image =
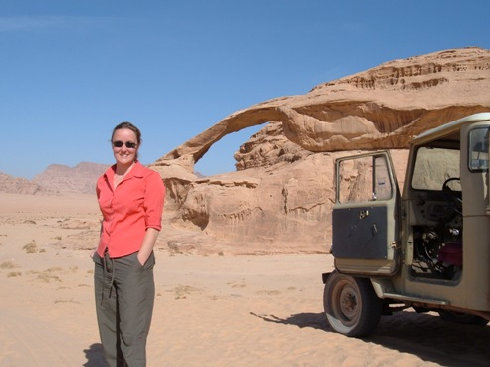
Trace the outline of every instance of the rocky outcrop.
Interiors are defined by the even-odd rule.
[[[52,192],[67,193],[94,193],[95,191],[96,182],[99,176],[103,174],[108,167],[108,165],[86,162],[81,162],[74,167],[70,167],[65,165],[53,164],[49,166],[40,174],[34,177],[33,182],[34,183]]]
[[[35,176],[33,180],[15,177],[0,172],[0,192],[24,194],[48,194],[81,193],[87,193],[91,194],[95,193],[95,186],[98,178],[108,167],[108,165],[88,162],[82,162],[74,167],[70,167],[65,165],[55,164],[50,165],[42,173]]]
[[[14,177],[0,172],[0,192],[10,193],[17,194],[34,194],[46,192],[46,190],[39,185],[29,180],[24,178]]]
[[[454,120],[467,115],[488,110],[490,102],[488,95],[490,80],[490,51],[478,48],[465,48],[438,52],[431,54],[391,61],[364,72],[319,85],[304,95],[273,99],[234,113],[157,160],[153,165],[165,165],[172,161],[190,169],[207,151],[209,147],[224,136],[247,127],[273,121],[280,121],[286,138],[311,152],[382,148],[406,148],[411,137],[442,122]]]
[[[331,211],[334,198],[333,170],[335,158],[354,150],[391,149],[394,154],[399,178],[403,179],[407,144],[413,136],[431,127],[475,113],[490,110],[490,51],[477,47],[443,51],[389,62],[360,73],[316,86],[308,94],[273,99],[234,113],[160,158],[150,166],[161,174],[167,185],[166,230],[167,245],[175,250],[205,252],[226,251],[236,253],[326,251],[330,244]],[[193,173],[194,165],[214,143],[226,135],[246,127],[265,123],[264,127],[241,147],[235,155],[238,171],[213,177],[201,178]]]
[[[191,179],[174,176],[162,166],[153,166],[164,178],[167,188],[167,194],[164,216],[165,223],[158,245],[176,253],[218,254],[320,253],[328,251],[331,243],[331,215],[334,202],[334,162],[337,157],[362,151],[311,153],[304,158],[293,162],[286,161],[267,167],[257,167],[210,177]],[[399,184],[403,185],[405,166],[408,150],[390,150],[395,162]]]

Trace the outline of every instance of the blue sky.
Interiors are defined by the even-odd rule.
[[[141,129],[143,138],[139,159],[144,163],[150,163],[197,134],[236,111],[272,98],[306,93],[315,85],[366,70],[387,61],[452,48],[471,46],[490,48],[490,2],[483,0],[453,1],[449,0],[344,0],[340,1],[318,0],[173,0],[0,0],[0,48],[1,52],[0,115],[4,152],[0,161],[0,171],[14,176],[31,178],[53,163],[74,166],[80,162],[114,163],[109,140],[113,128],[119,121],[130,120]],[[195,169],[207,175],[234,170],[233,154],[257,128],[249,128],[228,136],[214,145]]]

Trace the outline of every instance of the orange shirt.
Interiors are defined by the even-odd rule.
[[[165,192],[165,187],[161,178],[158,173],[136,162],[114,191],[115,165],[111,167],[98,179],[96,190],[100,207],[103,217],[101,236],[97,251],[102,258],[106,249],[108,249],[110,257],[120,257],[139,251],[147,228],[161,229],[161,221]]]

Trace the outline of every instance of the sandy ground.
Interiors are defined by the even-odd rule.
[[[323,317],[321,273],[332,269],[332,258],[328,255],[216,256],[172,255],[161,249],[156,251],[155,277],[157,294],[152,325],[148,342],[148,366],[235,366],[341,366],[348,367],[371,366],[490,366],[490,326],[481,327],[448,323],[431,314],[418,314],[406,311],[390,316],[383,317],[374,335],[363,340],[350,338],[332,332]],[[89,256],[89,249],[95,246],[93,231],[100,219],[94,196],[52,197],[0,194],[0,366],[78,366],[105,367],[96,323],[92,280],[93,264]],[[71,239],[87,238],[85,247]]]

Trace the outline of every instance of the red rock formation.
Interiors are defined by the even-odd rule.
[[[490,86],[490,51],[476,47],[443,51],[389,62],[364,72],[319,85],[304,95],[273,99],[234,113],[226,118],[157,160],[153,165],[165,165],[170,161],[178,160],[182,166],[191,166],[205,154],[211,145],[226,135],[246,127],[273,121],[281,121],[286,137],[308,151],[327,151],[382,148],[406,148],[411,137],[444,121],[451,121],[473,113],[488,111],[490,103],[488,93]]]
[[[490,110],[490,51],[477,47],[443,51],[389,62],[364,72],[319,85],[304,95],[273,99],[234,113],[157,160],[150,166],[160,172],[168,187],[167,237],[174,249],[182,246],[193,251],[210,252],[218,249],[235,253],[319,251],[327,250],[330,243],[330,217],[333,200],[333,163],[335,158],[351,150],[395,149],[399,177],[403,175],[406,156],[404,151],[411,137],[427,129],[471,114]],[[226,135],[246,127],[266,123],[265,127],[243,145],[235,155],[238,172],[206,178],[199,178],[193,174],[193,166],[207,151],[211,145]]]

